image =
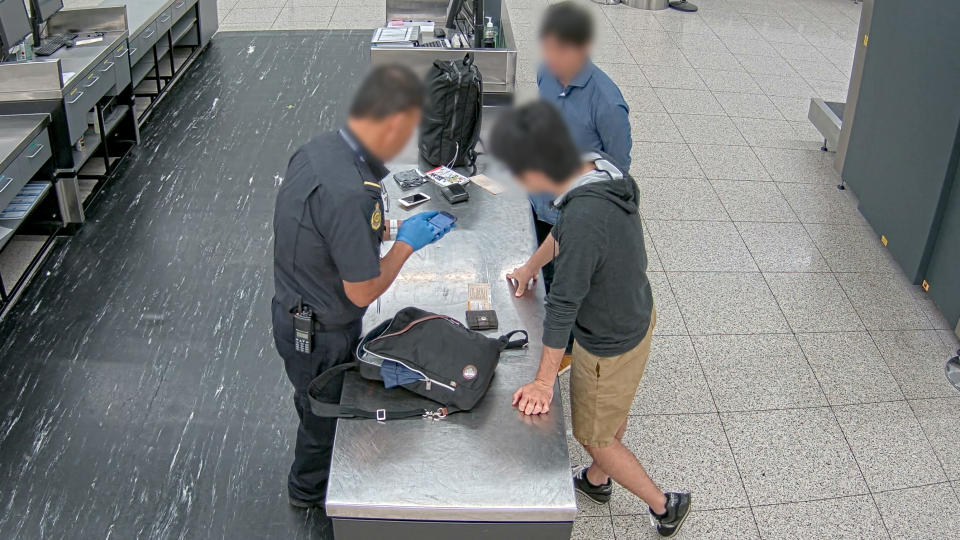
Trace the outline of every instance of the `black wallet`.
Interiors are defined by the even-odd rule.
[[[498,319],[495,310],[474,310],[466,312],[466,321],[469,329],[478,331],[498,329]]]

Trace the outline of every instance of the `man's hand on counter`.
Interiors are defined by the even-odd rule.
[[[513,405],[517,406],[518,410],[527,415],[535,415],[548,413],[553,396],[553,384],[547,384],[547,382],[537,379],[532,382],[521,387],[513,396]]]
[[[519,298],[536,282],[537,276],[543,267],[552,260],[557,255],[559,248],[551,232],[526,263],[507,274],[507,278],[513,281],[516,285],[515,296]]]
[[[513,396],[513,404],[521,412],[528,415],[543,414],[548,413],[553,397],[553,389],[564,352],[563,348],[554,348],[544,345],[537,375],[534,381],[520,388]]]

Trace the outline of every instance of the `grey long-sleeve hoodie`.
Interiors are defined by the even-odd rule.
[[[543,334],[543,345],[555,348],[565,348],[572,329],[576,341],[589,352],[602,357],[616,356],[635,348],[645,336],[649,326],[653,304],[652,294],[646,273],[647,259],[638,207],[639,192],[632,178],[612,179],[602,171],[594,171],[579,179],[575,187],[563,195],[557,205],[561,212],[559,221],[552,230],[560,250],[554,261],[555,274],[547,300]]]

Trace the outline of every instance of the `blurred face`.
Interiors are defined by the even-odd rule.
[[[420,122],[421,110],[418,108],[394,114],[377,122],[381,125],[374,131],[378,134],[368,150],[382,161],[389,161],[398,155],[406,146]]]
[[[552,35],[546,35],[541,40],[541,51],[545,65],[548,71],[563,82],[568,83],[578,74],[585,64],[589,57],[589,46],[578,46],[562,42]]]
[[[528,192],[536,194],[543,193],[553,193],[559,195],[562,191],[561,186],[552,181],[548,176],[538,171],[526,171],[521,174],[513,175],[516,179]]]

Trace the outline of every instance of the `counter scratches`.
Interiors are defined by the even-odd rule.
[[[0,324],[0,538],[331,538],[328,520],[320,512],[294,512],[286,502],[286,477],[295,427],[292,393],[272,344],[269,303],[272,292],[272,218],[275,193],[291,152],[314,134],[341,124],[355,81],[367,68],[369,30],[219,34],[154,112],[142,132],[143,140],[87,213],[89,221],[74,237],[62,239],[16,306]]]

